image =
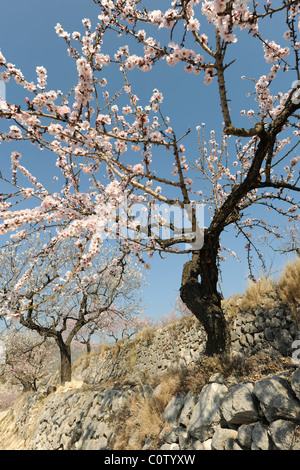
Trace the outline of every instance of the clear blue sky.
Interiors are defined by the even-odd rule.
[[[38,0],[16,0],[12,2],[2,2],[0,9],[1,24],[0,33],[0,48],[6,59],[21,69],[27,80],[36,80],[35,68],[42,65],[47,68],[49,89],[67,91],[75,83],[76,77],[75,62],[68,57],[64,41],[56,35],[54,28],[58,22],[70,33],[74,31],[82,31],[81,18],[90,18],[94,26],[97,22],[98,8],[91,0],[53,0],[49,3]],[[192,130],[188,159],[197,158],[196,126],[205,121],[207,130],[219,128],[219,99],[214,85],[207,87],[203,85],[203,74],[199,77],[185,73],[180,63],[174,70],[163,63],[154,68],[150,73],[133,72],[130,76],[137,96],[149,99],[154,88],[158,88],[165,96],[163,110],[171,119],[172,126],[180,134],[185,132],[189,125]],[[172,310],[180,285],[182,267],[186,257],[173,255],[162,261],[157,255],[152,261],[152,267],[147,277],[148,286],[144,290],[144,300],[147,307],[147,314],[157,317]],[[258,77],[258,68],[262,67],[262,73],[267,73],[269,69],[264,62],[262,49],[258,43],[254,50],[243,50],[243,39],[233,48],[232,57],[242,51],[242,59],[232,65],[228,72],[229,94],[233,111],[249,107],[245,94],[249,84],[239,79],[241,75]],[[242,264],[227,255],[228,262],[222,266],[222,290],[225,297],[244,291],[247,280],[247,270],[245,254],[239,249],[246,243],[243,239],[240,244],[230,232],[223,235],[228,247],[241,255]],[[21,145],[18,149],[24,154],[24,162],[31,164],[34,174],[42,178],[46,175],[51,162],[45,158],[45,152],[38,156],[36,149],[26,146],[26,152]],[[7,101],[16,103],[24,98],[24,92],[11,82],[6,87]],[[2,145],[0,149],[0,160],[2,173],[7,167],[7,160],[11,151],[17,149],[15,143]],[[169,8],[170,2],[152,1],[151,8]],[[276,271],[286,260],[278,255],[272,269]],[[237,112],[235,125],[247,125]],[[113,80],[113,84],[117,85],[117,78],[110,76],[110,67],[106,73],[108,80]],[[274,23],[270,29],[270,40],[272,37],[271,32],[275,30]],[[113,51],[117,47],[113,41],[110,46]],[[200,24],[206,24],[204,18]],[[286,83],[287,90],[291,83]],[[267,256],[266,262],[272,258]]]

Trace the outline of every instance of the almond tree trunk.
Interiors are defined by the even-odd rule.
[[[182,300],[203,326],[207,335],[206,354],[210,356],[217,354],[229,353],[230,347],[230,335],[228,326],[226,322],[224,313],[221,306],[221,296],[217,289],[218,277],[217,259],[218,247],[218,243],[214,240],[209,240],[204,243],[202,249],[194,252],[191,261],[186,262],[183,268],[182,279],[180,294]]]
[[[63,386],[66,382],[70,382],[72,377],[71,351],[71,349],[70,345],[64,343],[64,342],[60,336],[59,335],[56,341],[58,345],[60,352],[60,382]]]

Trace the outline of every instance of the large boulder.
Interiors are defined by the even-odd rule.
[[[300,401],[300,368],[293,373],[291,381],[291,386],[295,394]]]
[[[174,425],[178,422],[180,414],[185,404],[186,397],[180,394],[173,397],[164,410],[163,415],[162,413],[162,418],[170,424]]]
[[[193,412],[188,427],[188,433],[194,438],[203,442],[213,436],[214,431],[221,421],[222,417],[220,410],[220,406],[223,399],[229,390],[225,385],[216,383],[211,383],[204,386],[200,394],[199,399],[193,410]]]
[[[260,422],[257,422],[254,426],[252,432],[252,441],[251,450],[271,450],[272,446],[271,442],[267,428],[263,426]]]
[[[294,423],[288,421],[282,420],[277,420],[272,423],[269,427],[269,431],[273,442],[278,450],[300,450],[300,439],[299,432],[296,431],[298,426]]]
[[[268,422],[272,422],[279,419],[289,420],[300,423],[300,403],[293,392],[292,388],[288,381],[279,376],[270,376],[255,383],[253,390],[254,395],[256,396],[260,403],[261,408]]]
[[[224,418],[228,424],[244,424],[251,423],[257,421],[258,417],[258,411],[255,397],[252,392],[253,392],[254,385],[251,383],[246,383],[244,384],[239,384],[230,388],[221,405],[221,410]]]
[[[232,429],[229,429],[217,428],[212,439],[211,446],[213,451],[214,450],[236,450],[238,449],[238,445],[237,440],[238,432]]]

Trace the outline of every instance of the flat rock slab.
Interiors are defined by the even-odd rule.
[[[300,403],[297,399],[288,381],[278,376],[271,376],[256,382],[253,389],[253,393],[258,398],[262,410],[267,420],[271,422],[281,419],[290,420],[300,423]]]

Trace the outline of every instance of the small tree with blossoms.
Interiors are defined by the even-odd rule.
[[[101,322],[101,326],[98,327],[97,323],[89,325],[87,325],[87,331],[83,330],[79,331],[76,338],[79,343],[86,346],[86,352],[89,353],[92,351],[91,344],[91,338],[98,340],[98,342],[93,343],[95,346],[102,342],[112,339],[117,342],[121,339],[127,338],[130,339],[145,328],[150,328],[152,325],[151,317],[139,316],[135,314],[139,311],[136,306],[134,315],[120,315],[120,312],[116,308],[115,312],[112,308],[109,312],[107,312]]]
[[[18,331],[14,329],[4,335],[4,339],[6,355],[4,370],[4,374],[6,378],[11,384],[18,383],[22,385],[24,392],[31,391],[37,391],[37,385],[39,380],[44,376],[48,374],[54,362],[53,347],[53,343],[48,339],[43,339],[29,330]]]
[[[263,207],[289,222],[299,221],[299,157],[296,153],[299,142],[300,75],[299,66],[299,1],[287,0],[273,4],[270,0],[257,3],[245,0],[227,1],[174,0],[167,3],[166,10],[152,9],[146,0],[93,0],[99,8],[96,28],[88,18],[83,19],[84,31],[70,34],[59,24],[55,25],[57,34],[64,39],[77,69],[78,81],[66,96],[47,87],[47,70],[37,67],[37,83],[27,81],[22,72],[1,55],[2,80],[9,82],[12,78],[27,91],[24,103],[5,102],[0,116],[12,125],[0,135],[3,141],[29,141],[58,155],[54,171],[61,172],[61,192],[48,189],[23,166],[20,152],[11,153],[14,191],[2,196],[0,233],[18,232],[20,236],[49,224],[57,227],[56,239],[86,237],[87,242],[77,269],[90,267],[106,235],[122,242],[123,249],[136,252],[138,259],[144,263],[143,253],[184,253],[190,256],[183,266],[180,295],[185,305],[200,321],[207,333],[207,355],[229,351],[230,337],[218,290],[219,266],[224,251],[223,234],[233,228],[233,233],[245,238],[250,266],[256,248],[251,239],[251,229],[275,232],[274,222],[256,216],[256,208]],[[198,110],[200,123],[204,121],[207,113],[213,113],[217,122],[224,124],[219,138],[212,129],[208,143],[203,136],[203,126],[198,127],[196,137],[184,121],[178,134],[163,111],[163,93],[156,87],[149,101],[136,95],[131,77],[132,69],[148,72],[160,63],[172,67],[174,81],[178,67],[183,66],[186,72],[199,76],[199,88],[212,84],[211,94],[217,93],[220,108]],[[266,59],[261,71],[253,71],[253,76],[246,77],[242,69],[227,76],[251,48]],[[174,212],[176,207],[186,212],[194,238],[159,211],[155,211],[155,205],[164,205]],[[249,110],[239,110],[230,105],[241,79],[248,79]],[[210,211],[209,219],[199,228],[197,221],[197,206],[206,205]],[[107,86],[117,73],[122,77],[123,87],[110,96]],[[188,146],[199,139],[199,154],[189,156]],[[163,154],[171,165],[170,171],[159,164]],[[14,205],[25,198],[28,203],[27,208],[18,210]],[[187,74],[184,83],[179,84],[178,93],[190,84]],[[137,215],[137,206],[143,206],[146,216]],[[122,37],[122,47],[114,46]]]
[[[60,370],[61,384],[71,380],[71,346],[80,336],[90,341],[89,333],[108,329],[113,322],[112,318],[127,322],[143,311],[139,297],[139,289],[143,280],[142,273],[131,258],[111,247],[103,248],[93,262],[93,266],[89,271],[77,270],[78,259],[81,255],[81,243],[74,244],[67,240],[56,244],[55,248],[51,247],[37,235],[29,237],[26,241],[11,244],[2,249],[0,257],[3,268],[0,274],[0,313],[6,320],[17,321],[23,327],[36,333],[46,339],[53,339],[58,347],[60,355]]]

